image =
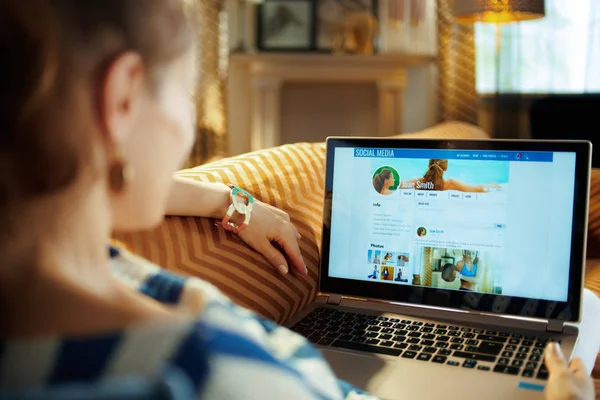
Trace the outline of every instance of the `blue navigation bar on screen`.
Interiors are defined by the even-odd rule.
[[[553,152],[525,151],[521,152],[517,151],[467,150],[451,150],[429,149],[391,149],[369,148],[354,148],[354,157],[373,158],[413,158],[467,160],[498,161],[546,162],[553,162]]]

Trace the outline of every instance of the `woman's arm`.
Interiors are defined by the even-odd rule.
[[[481,281],[483,275],[483,271],[482,270],[483,266],[479,265],[478,266],[474,277],[466,277],[462,275],[460,275],[460,279],[473,284],[479,284]]]
[[[193,216],[214,218],[219,219],[224,216],[230,203],[230,194],[231,190],[227,185],[220,183],[210,183],[200,182],[187,178],[174,177],[174,183],[167,205],[166,211],[167,215],[176,216]]]
[[[468,184],[452,179],[448,179],[445,183],[445,190],[456,190],[464,192],[485,192],[485,189],[488,188],[501,187],[497,184],[473,185]]]
[[[250,223],[246,229],[239,233],[239,237],[252,248],[263,255],[280,273],[286,274],[291,266],[303,276],[308,272],[300,251],[298,241],[300,235],[291,222],[288,214],[276,208],[255,199]],[[230,197],[231,190],[227,185],[220,183],[210,183],[198,182],[192,179],[175,177],[173,187],[167,204],[166,213],[172,216],[190,216],[214,218],[220,221],[225,215],[231,202]],[[231,222],[240,223],[244,220],[236,213]],[[273,247],[274,242],[279,247]]]

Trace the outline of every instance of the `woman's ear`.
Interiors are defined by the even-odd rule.
[[[139,110],[143,92],[146,73],[141,56],[134,52],[125,52],[116,57],[109,65],[100,84],[99,97],[99,116],[103,134],[106,135],[105,139],[110,143],[122,143],[132,128],[136,115]]]

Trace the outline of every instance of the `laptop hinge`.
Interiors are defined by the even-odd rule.
[[[563,333],[564,328],[564,324],[562,321],[554,320],[549,320],[546,329],[547,332],[556,333]]]
[[[334,294],[330,294],[327,300],[327,304],[334,305],[338,305],[341,303],[342,297],[341,295]]]

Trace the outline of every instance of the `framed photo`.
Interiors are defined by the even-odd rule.
[[[314,13],[313,8],[314,4],[312,0],[267,0],[258,8],[258,30],[257,34],[258,48],[263,51],[307,51],[313,49],[314,23]]]
[[[318,51],[335,51],[346,50],[357,44],[340,43],[350,37],[362,36],[362,38],[371,41],[370,45],[374,46],[374,37],[377,30],[375,24],[377,13],[378,4],[377,0],[314,0],[315,4],[316,24],[316,41],[315,46]],[[347,35],[350,31],[354,35]]]

